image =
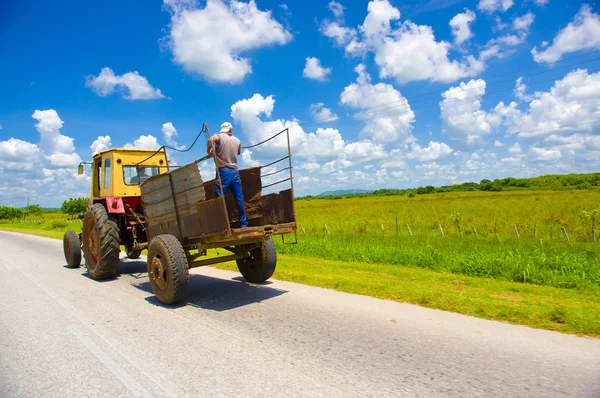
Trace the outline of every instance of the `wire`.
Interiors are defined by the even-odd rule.
[[[151,155],[147,158],[137,163],[136,166],[137,166],[146,161],[150,159],[158,153],[164,150],[165,149],[170,149],[178,152],[183,153],[190,151],[194,146],[201,135],[208,132],[206,123],[203,123],[203,125],[202,130],[198,133],[191,146],[188,148],[184,150],[165,145],[162,146],[158,149]]]
[[[393,112],[366,118],[360,118],[360,120],[364,121],[393,116],[398,116],[412,112],[440,106],[440,104],[436,102],[435,104],[419,107],[413,109]],[[474,95],[463,98],[446,99],[444,104],[453,104],[451,103],[466,101],[471,99],[481,97],[478,95]],[[265,140],[253,145],[246,146],[242,146],[242,149],[246,149],[255,147],[269,141],[285,131],[285,130],[280,131],[275,135]],[[513,87],[509,87],[504,89],[487,91],[486,95],[490,95],[513,90]],[[545,79],[530,83],[528,85],[534,85],[555,80],[554,77],[550,79]],[[302,128],[311,124],[311,122],[302,126],[298,125],[296,126],[288,127],[289,131],[297,128]],[[588,70],[571,73],[570,76],[573,76],[581,74],[588,73]],[[342,119],[347,119],[354,118],[354,116],[347,116]],[[470,89],[464,90],[461,92],[473,91],[474,88]],[[264,137],[265,133],[260,135]],[[596,71],[592,71],[594,74]],[[393,107],[387,108],[392,109]],[[273,134],[274,132],[268,133]],[[399,105],[395,107],[401,106]]]
[[[553,67],[545,71],[521,76],[526,78],[537,75],[551,72],[563,68],[572,66],[578,64],[560,65],[559,64],[579,58],[598,53],[600,52],[600,50],[595,50],[586,53],[562,59],[563,60],[552,62],[544,62],[534,66],[526,68],[522,68],[514,71],[488,77],[486,77],[486,82],[495,79],[529,70],[537,69],[547,65],[552,65]],[[367,111],[404,101],[404,104],[400,104],[393,107],[406,106],[407,99],[403,97],[403,99],[380,104],[365,108],[360,111],[347,116],[343,116],[335,120],[356,118]],[[410,103],[421,102],[423,100],[415,101],[415,99],[426,97],[436,94],[440,95],[443,91],[437,90],[411,97]],[[302,127],[306,127],[318,125],[325,123],[331,122],[331,120],[323,120],[303,124]],[[277,131],[273,131],[268,133],[264,133],[254,137],[260,139],[275,133]],[[594,59],[582,61],[579,64],[582,64],[598,60],[600,60],[600,58],[594,58]],[[486,86],[476,86],[464,91],[469,91],[478,89]],[[513,79],[504,79],[506,80],[493,82],[495,85],[503,82],[511,81]],[[290,129],[301,127],[300,125],[290,127]],[[366,114],[373,113],[371,112],[366,112]],[[491,94],[489,91],[487,94]]]

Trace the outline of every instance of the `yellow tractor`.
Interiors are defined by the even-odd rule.
[[[141,197],[140,184],[150,177],[168,172],[168,163],[165,151],[114,148],[97,153],[92,160],[91,193],[86,213],[79,216],[83,221],[82,233],[78,234],[71,230],[65,233],[63,241],[64,252],[69,268],[75,268],[80,266],[83,251],[89,275],[94,279],[103,279],[116,277],[121,244],[125,247],[128,257],[134,259],[140,256],[142,250],[148,247],[147,231]],[[83,162],[78,169],[79,174],[83,174]]]
[[[116,277],[119,262],[120,246],[124,245],[129,258],[138,258],[143,249],[148,249],[147,263],[148,275],[152,289],[159,301],[165,304],[173,304],[186,300],[189,283],[189,269],[229,261],[236,261],[242,276],[251,283],[262,283],[272,276],[276,267],[276,247],[272,237],[281,235],[283,244],[294,244],[298,242],[294,202],[292,164],[289,130],[285,129],[257,146],[286,133],[288,155],[266,165],[239,170],[248,224],[242,228],[238,207],[230,191],[226,196],[218,195],[217,186],[221,185],[220,170],[215,169],[216,178],[208,181],[201,179],[198,163],[205,161],[216,163],[215,152],[180,167],[174,166],[170,171],[165,150],[110,149],[96,154],[92,161],[91,195],[86,213],[80,216],[83,221],[82,234],[67,230],[64,236],[64,251],[68,267],[79,267],[83,250],[88,273],[94,280]],[[223,249],[231,254],[208,256],[208,249]],[[291,187],[278,192],[272,188],[287,181]],[[283,165],[279,170],[268,170],[276,164]],[[295,239],[286,241],[285,235],[292,235]],[[83,174],[83,163],[78,171]]]

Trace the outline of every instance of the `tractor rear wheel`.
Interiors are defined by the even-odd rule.
[[[101,204],[97,203],[88,208],[83,220],[83,239],[84,255],[88,272],[91,278],[98,280],[116,277],[119,260],[120,248],[119,228],[116,223],[108,218],[106,210]]]
[[[261,244],[261,246],[250,251],[251,257],[243,260],[237,260],[238,269],[244,278],[251,283],[262,283],[271,277],[275,271],[277,259],[275,245],[273,240],[270,238]]]
[[[172,235],[166,234],[154,237],[151,241],[148,248],[147,265],[149,277],[152,289],[159,301],[165,304],[170,305],[185,301],[189,286],[189,269],[186,254],[181,244],[177,238]]]
[[[68,230],[70,231],[65,232],[63,239],[63,245],[64,253],[68,268],[76,268],[80,266],[82,253],[81,252],[81,244],[78,236],[76,232],[72,230]]]
[[[138,259],[140,256],[142,251],[131,246],[125,246],[127,257],[131,259]]]

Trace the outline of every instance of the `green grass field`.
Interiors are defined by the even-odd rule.
[[[591,221],[581,211],[600,208],[600,190],[558,191],[468,192],[417,196],[413,198],[401,196],[354,198],[337,200],[327,199],[296,202],[297,217],[302,226],[299,233],[301,244],[296,246],[279,246],[281,253],[346,261],[359,261],[375,264],[405,265],[450,273],[567,288],[600,287],[600,246],[592,242]],[[570,239],[569,244],[561,231],[561,226],[565,227]],[[407,223],[410,227],[413,236],[408,233]],[[517,239],[514,225],[520,235]],[[444,235],[439,234],[441,224]]]
[[[590,336],[600,336],[600,245],[591,242],[591,220],[582,215],[581,210],[591,210],[600,207],[600,192],[596,190],[547,191],[482,192],[448,193],[413,197],[399,196],[312,200],[299,200],[296,204],[298,220],[302,225],[299,232],[300,245],[284,245],[277,239],[279,259],[275,278],[348,292],[392,300],[535,327]],[[0,229],[31,233],[61,239],[65,229],[81,230],[80,221],[61,227],[59,221],[66,217],[59,213],[44,214],[44,222],[40,224],[0,222]],[[236,270],[235,263],[223,263],[218,268]],[[572,242],[567,243],[560,229],[564,225]],[[515,236],[513,224],[517,226],[519,239]],[[440,223],[444,231],[443,238],[438,230]],[[406,224],[410,225],[413,235],[409,235]],[[461,238],[458,227],[464,232]]]

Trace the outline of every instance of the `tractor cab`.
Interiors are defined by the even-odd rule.
[[[163,149],[159,151],[142,149],[113,148],[101,152],[95,155],[92,162],[92,173],[91,198],[94,203],[100,199],[115,197],[119,198],[134,197],[140,198],[141,194],[139,185],[148,178],[168,171],[166,154]],[[83,174],[83,167],[80,167],[79,172]]]

